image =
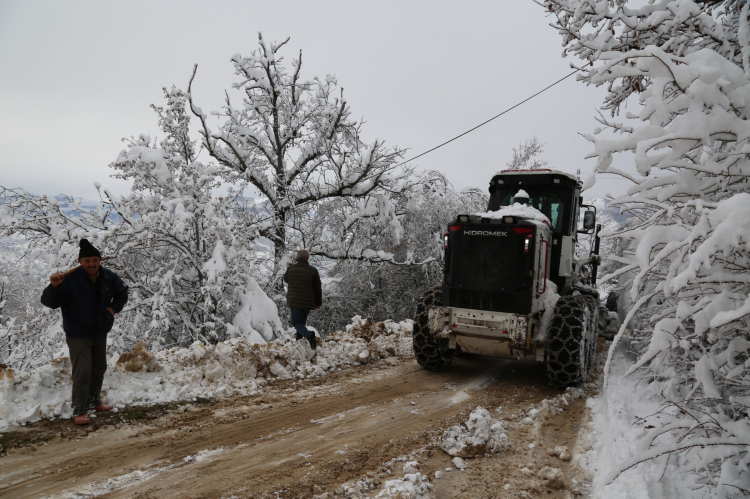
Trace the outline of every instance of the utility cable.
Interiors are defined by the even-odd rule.
[[[452,138],[451,139],[420,154],[395,166],[401,166],[442,147],[483,126],[501,116],[521,105],[539,95],[581,70],[576,68],[576,70],[567,75],[520,102],[505,110],[497,115],[474,127]]]

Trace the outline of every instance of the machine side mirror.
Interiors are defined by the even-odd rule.
[[[591,210],[587,210],[584,212],[583,223],[583,230],[587,232],[592,231],[595,227],[596,219],[595,212]]]

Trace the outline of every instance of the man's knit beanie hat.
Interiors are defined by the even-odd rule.
[[[79,259],[90,257],[97,257],[101,258],[100,252],[86,239],[81,239],[80,244]]]

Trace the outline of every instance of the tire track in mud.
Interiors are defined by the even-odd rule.
[[[269,385],[261,395],[226,399],[185,413],[173,413],[146,427],[112,431],[98,431],[81,440],[47,445],[32,454],[7,456],[0,461],[0,498],[45,497],[174,497],[217,498],[230,496],[300,498],[333,491],[345,482],[365,476],[382,476],[386,471],[383,463],[427,447],[425,458],[442,464],[447,455],[429,446],[447,427],[463,421],[470,410],[480,404],[492,409],[501,406],[506,414],[563,393],[548,386],[544,365],[530,361],[511,361],[462,355],[444,372],[434,373],[422,370],[412,358],[390,359],[363,367],[347,368],[313,380],[279,382]]]

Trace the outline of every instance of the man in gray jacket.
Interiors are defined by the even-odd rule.
[[[297,252],[297,262],[289,267],[284,276],[284,281],[288,283],[287,303],[291,310],[292,323],[297,332],[294,338],[299,339],[306,338],[313,349],[318,348],[314,333],[310,332],[306,327],[306,321],[310,311],[314,309],[319,309],[322,304],[322,293],[320,277],[317,269],[309,264],[309,251],[302,249]]]

